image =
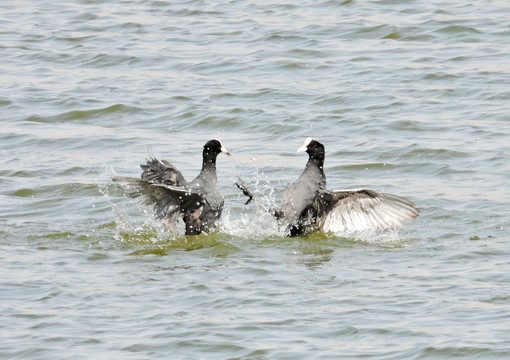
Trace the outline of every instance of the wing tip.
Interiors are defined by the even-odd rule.
[[[420,211],[412,201],[397,195],[382,193],[378,193],[372,190],[361,189],[350,192],[345,190],[347,196],[343,196],[337,204],[325,217],[322,222],[324,228],[337,228],[352,231],[381,230],[391,228],[399,228],[403,226],[405,222],[416,219],[419,215]]]

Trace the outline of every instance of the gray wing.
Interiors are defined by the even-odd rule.
[[[140,165],[143,171],[141,177],[142,180],[146,180],[150,183],[154,183],[170,185],[175,186],[185,186],[189,183],[185,179],[180,171],[172,164],[168,161],[164,160],[159,160],[155,158],[149,158],[145,164]]]
[[[380,193],[370,190],[363,189],[361,190],[348,190],[322,191],[315,200],[318,211],[317,220],[319,227],[325,231],[359,231],[399,227],[405,222],[416,218],[420,212],[411,201],[395,195],[384,193]]]
[[[143,204],[153,206],[157,217],[159,219],[168,226],[171,227],[176,220],[186,211],[193,212],[201,207],[204,203],[204,199],[202,195],[196,192],[190,191],[185,188],[169,185],[152,183],[146,180],[130,177],[121,177],[117,176],[112,178],[113,181],[125,184],[122,188],[127,196],[131,198],[140,198]]]

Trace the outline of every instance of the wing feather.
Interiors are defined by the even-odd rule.
[[[419,211],[411,201],[396,195],[384,193],[378,193],[371,190],[360,189],[356,190],[346,190],[324,191],[317,198],[318,217],[317,221],[321,229],[325,231],[360,231],[396,227],[400,227],[405,222],[414,219],[419,215]]]
[[[178,218],[182,216],[184,209],[193,212],[202,207],[205,201],[202,195],[197,192],[191,191],[186,188],[169,185],[152,183],[146,180],[130,177],[125,177],[115,176],[112,180],[123,184],[122,188],[126,195],[131,198],[140,198],[141,204],[153,206],[157,218],[162,220],[167,226],[171,226]]]
[[[181,172],[172,164],[166,160],[159,160],[155,158],[149,158],[145,164],[139,165],[143,171],[140,179],[156,184],[156,183],[177,186],[184,186],[188,184]]]

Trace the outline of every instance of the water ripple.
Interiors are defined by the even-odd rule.
[[[0,4],[3,21],[0,70],[0,155],[0,242],[2,325],[13,330],[4,336],[0,358],[155,358],[172,356],[176,358],[361,358],[386,359],[451,357],[508,358],[509,210],[508,119],[509,73],[507,44],[510,8],[501,1],[492,4],[390,0],[367,2],[325,0],[301,3],[172,1],[133,1],[120,3],[91,1]],[[421,216],[400,231],[351,235],[327,233],[298,238],[284,238],[266,209],[278,202],[285,187],[300,175],[307,157],[294,153],[308,135],[319,139],[327,148],[325,168],[330,188],[361,187],[397,193],[416,201]],[[124,197],[110,180],[113,174],[140,176],[139,164],[149,155],[169,159],[189,178],[200,170],[202,143],[213,136],[221,139],[234,155],[217,161],[218,179],[227,201],[218,233],[184,238],[182,226],[172,233],[162,229],[149,210]],[[261,203],[246,205],[233,182],[239,174],[258,192]]]

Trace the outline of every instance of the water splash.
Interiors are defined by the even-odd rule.
[[[173,229],[169,229],[156,219],[151,208],[134,199],[128,199],[123,196],[118,196],[119,192],[118,186],[110,183],[111,176],[117,175],[112,167],[106,167],[96,182],[99,190],[109,204],[115,216],[115,233],[114,238],[121,243],[132,243],[152,245],[163,245],[167,251],[172,248],[189,250],[216,245],[234,240],[239,241],[282,241],[287,239],[283,229],[279,227],[271,212],[278,202],[277,198],[280,191],[272,186],[265,174],[261,173],[256,168],[255,175],[247,183],[256,196],[253,202],[248,205],[244,205],[244,195],[240,192],[227,194],[226,204],[217,230],[211,234],[203,234],[196,237],[184,236],[184,225],[183,221],[178,221]],[[312,233],[299,239],[313,242],[323,239],[340,239],[386,247],[402,246],[410,234],[405,234],[398,228],[381,230],[357,231],[350,231],[342,227],[337,228],[331,227],[330,231],[323,233]]]

